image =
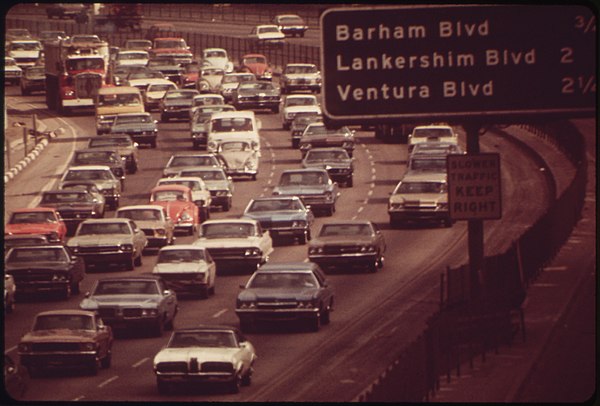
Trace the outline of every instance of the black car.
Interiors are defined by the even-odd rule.
[[[46,87],[45,82],[46,79],[45,74],[45,66],[32,66],[25,69],[24,70],[20,80],[21,95],[29,95],[35,91],[40,91],[45,92]]]
[[[13,235],[4,235],[4,253],[6,254],[10,248],[17,246],[36,246],[50,244],[50,241],[46,235],[38,234],[17,234]]]
[[[309,149],[319,147],[340,147],[345,148],[351,158],[352,157],[355,146],[354,130],[350,130],[347,126],[335,127],[329,127],[324,123],[311,123],[306,128],[299,141],[299,147],[303,157]]]
[[[273,24],[277,25],[281,31],[287,36],[296,37],[294,36],[304,37],[306,30],[307,32],[308,27],[306,23],[300,16],[293,14],[284,14],[280,15],[276,15],[273,19]]]
[[[147,144],[152,148],[156,148],[157,144],[158,131],[157,122],[152,117],[150,113],[144,112],[146,113],[121,113],[116,116],[111,127],[111,133],[126,134],[131,135],[132,140],[140,144]]]
[[[300,140],[304,131],[309,124],[317,122],[322,122],[323,119],[321,115],[313,113],[299,113],[295,115],[295,116],[291,124],[291,138],[292,148],[298,148]]]
[[[105,200],[95,198],[93,194],[81,187],[76,189],[54,190],[43,192],[39,206],[44,207],[48,207],[55,208],[61,216],[67,227],[67,233],[72,236],[78,225],[83,221],[89,218],[100,218],[104,216],[105,208]]]
[[[252,82],[240,83],[238,87],[232,91],[232,103],[237,110],[262,109],[269,109],[274,113],[278,113],[281,100],[280,92],[279,88],[275,87],[273,83],[261,81],[262,82]]]
[[[160,103],[161,117],[161,122],[167,122],[171,119],[176,118],[181,118],[189,120],[193,97],[200,94],[196,89],[178,89],[167,91]]]
[[[240,321],[240,327],[242,331],[247,331],[255,328],[257,322],[266,321],[304,321],[308,322],[312,331],[318,331],[321,325],[329,323],[334,304],[334,293],[323,272],[317,264],[310,262],[275,263],[269,262],[255,271],[246,284],[239,287],[243,289],[238,295],[236,302],[236,314]]]
[[[84,279],[85,267],[82,259],[72,256],[68,250],[62,245],[47,245],[45,246],[20,246],[11,248],[5,258],[4,269],[5,273],[12,275],[15,282],[17,295],[46,293],[47,292],[59,292],[63,298],[68,299],[73,294],[78,294],[80,290],[80,282]]]
[[[114,175],[123,182],[125,179],[125,163],[119,154],[115,149],[106,149],[95,148],[91,149],[87,149],[75,150],[70,166],[89,165],[104,165],[109,166]]]
[[[353,160],[344,148],[313,148],[308,150],[302,162],[302,166],[305,168],[321,168],[326,169],[331,179],[339,184],[342,184],[348,187],[353,187]]]

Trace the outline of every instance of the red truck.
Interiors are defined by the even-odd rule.
[[[89,35],[75,35],[70,38],[48,42],[44,46],[46,85],[46,103],[48,108],[63,114],[67,113],[71,110],[83,108],[93,109],[95,96],[98,89],[106,84],[106,76],[109,58],[109,47],[107,42],[100,40],[97,36]]]

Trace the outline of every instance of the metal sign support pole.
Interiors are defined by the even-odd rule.
[[[476,299],[480,297],[481,290],[480,281],[480,273],[483,267],[484,252],[483,235],[483,220],[479,219],[470,219],[468,222],[468,243],[470,282],[470,287],[471,299]],[[481,123],[477,122],[472,122],[464,126],[467,138],[467,155],[473,155],[480,153],[479,138]]]

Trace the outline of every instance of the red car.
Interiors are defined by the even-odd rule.
[[[153,46],[149,53],[151,58],[156,58],[162,56],[168,56],[172,57],[182,64],[191,63],[193,58],[193,55],[189,47],[183,38],[175,37],[162,37],[153,39]]]
[[[182,185],[163,185],[153,188],[151,191],[150,204],[159,205],[165,207],[175,226],[175,230],[183,230],[192,235],[196,233],[201,220],[198,206],[194,202],[192,198],[192,193],[189,187]]]
[[[245,54],[241,59],[239,72],[249,72],[255,75],[257,79],[262,80],[272,80],[272,68],[270,64],[267,59],[267,57],[261,54]]]
[[[57,210],[53,208],[38,207],[36,208],[24,208],[15,210],[11,215],[9,220],[5,227],[5,235],[20,235],[39,234],[47,236],[49,242],[57,242],[64,243],[66,238],[67,228],[63,220]]]

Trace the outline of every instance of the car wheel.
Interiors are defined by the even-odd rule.
[[[213,286],[209,288],[209,293],[210,295],[214,295],[215,293],[215,286],[213,283]]]
[[[346,182],[346,186],[349,187],[353,187],[353,177],[350,177]]]
[[[290,124],[288,123],[283,123],[282,127],[283,127],[284,130],[289,130],[290,128]]]
[[[7,304],[5,309],[6,313],[13,313],[15,306],[14,297],[11,297],[9,296]]]
[[[300,245],[304,245],[306,244],[308,240],[306,232],[304,232],[299,238],[298,236],[298,241]]]
[[[328,207],[326,213],[327,216],[333,216],[333,215],[335,211],[335,207],[336,206],[332,205]]]
[[[293,149],[297,149],[299,146],[299,140],[294,139],[293,141],[292,139],[292,147]]]
[[[136,173],[138,168],[137,167],[137,163],[133,162],[135,163],[130,164],[128,169],[130,174],[134,174]]]
[[[279,114],[279,107],[275,107],[271,109],[273,113],[277,114],[278,112]]]
[[[309,324],[310,330],[314,332],[318,332],[320,330],[321,324],[321,318],[322,316],[320,311],[316,316],[311,319],[309,319]]]
[[[134,259],[134,266],[141,266],[143,261],[142,258],[142,253],[140,253],[138,257]]]
[[[242,378],[240,374],[238,373],[237,372],[233,380],[229,385],[230,394],[231,393],[235,394],[239,393],[241,385]]]
[[[252,375],[252,368],[249,368],[248,372],[242,376],[241,385],[244,386],[249,386],[251,385]]]
[[[157,337],[161,337],[163,335],[164,331],[164,327],[163,317],[160,317],[155,323],[152,329],[153,335]]]
[[[94,376],[95,376],[98,374],[99,370],[99,361],[95,359],[89,364],[89,365],[87,368],[89,375]]]
[[[330,323],[330,309],[328,308],[323,311],[321,318],[321,324],[325,325]]]
[[[75,281],[71,284],[71,288],[72,294],[74,294],[76,295],[80,293],[80,281]]]
[[[154,140],[152,140],[150,144],[151,148],[156,148],[157,146],[157,142],[155,138]]]
[[[106,369],[110,367],[112,362],[112,353],[110,349],[109,349],[106,355],[101,361],[101,367],[104,369]]]
[[[199,297],[202,299],[207,299],[209,295],[209,291],[208,286],[204,285],[205,286],[201,286],[199,290]]]
[[[133,271],[135,267],[135,260],[132,255],[131,259],[130,257],[125,264],[126,270],[131,271]]]
[[[228,201],[222,205],[222,210],[225,211],[229,211],[231,207],[231,201]]]
[[[166,323],[165,329],[171,331],[175,329],[175,315],[173,315],[173,317],[170,321]]]
[[[71,297],[72,293],[71,283],[70,285],[70,283],[66,285],[63,291],[63,299],[67,300]]]

